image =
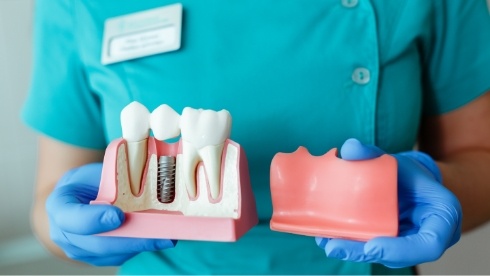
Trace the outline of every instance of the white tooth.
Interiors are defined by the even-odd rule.
[[[153,132],[155,138],[162,141],[167,139],[174,138],[180,135],[180,118],[179,114],[166,104],[162,104],[151,113],[150,118],[150,126]]]
[[[141,184],[141,177],[146,163],[147,153],[147,140],[149,133],[150,126],[149,119],[150,113],[147,108],[138,102],[134,101],[122,109],[120,119],[121,119],[122,133],[123,139],[125,139],[127,143],[127,151],[128,163],[130,178],[130,187],[133,194],[136,195],[140,192]]]
[[[220,186],[221,164],[221,157],[225,140],[229,137],[231,126],[231,117],[228,111],[222,110],[218,112],[210,110],[194,109],[186,107],[183,111],[181,119],[181,128],[183,144],[182,153],[182,169],[188,192],[192,196],[196,196],[196,180],[195,176],[196,166],[199,161],[203,161],[210,189],[211,197],[215,199],[219,196]]]
[[[134,101],[127,105],[121,112],[121,117],[122,135],[125,140],[132,142],[140,141],[144,139],[148,138],[148,134],[150,126],[149,123],[149,116],[150,114],[147,108],[140,103],[135,101]]]

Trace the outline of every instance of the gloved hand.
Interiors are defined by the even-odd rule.
[[[327,257],[351,261],[380,263],[388,267],[395,268],[411,266],[435,260],[441,257],[445,250],[457,242],[461,234],[462,212],[460,204],[456,197],[441,184],[442,176],[435,162],[426,154],[414,151],[392,155],[397,159],[398,165],[399,236],[397,237],[378,237],[365,242],[337,239],[332,239],[317,237],[316,241],[319,246],[325,250]],[[377,147],[364,145],[354,139],[348,139],[341,148],[341,158],[349,160],[363,160],[375,158],[385,153]]]
[[[118,228],[123,222],[125,217],[123,212],[117,207],[110,205],[89,205],[90,201],[96,198],[98,191],[102,167],[101,163],[93,163],[68,171],[59,181],[47,200],[46,207],[49,218],[51,239],[62,249],[69,258],[99,266],[115,266],[120,265],[138,253],[145,251],[154,251],[174,247],[176,242],[170,240],[95,236],[94,234],[100,233]]]

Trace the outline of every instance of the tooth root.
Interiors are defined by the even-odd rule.
[[[149,118],[150,114],[147,108],[139,102],[133,101],[122,109],[120,116],[122,131],[122,137],[127,141],[127,147],[128,169],[130,177],[130,187],[133,194],[135,195],[139,194],[141,185],[141,177],[146,163],[147,151],[147,140],[149,133]]]
[[[203,161],[206,174],[210,190],[211,197],[216,200],[219,196],[220,191],[221,165],[221,158],[223,150],[224,144],[220,144],[218,145],[206,146],[198,151],[200,156]]]
[[[197,150],[194,145],[184,140],[183,139],[182,156],[182,162],[180,168],[182,168],[182,176],[184,180],[188,193],[190,197],[195,197],[197,193],[196,174],[196,169],[197,165],[200,160]]]
[[[136,142],[127,142],[127,146],[128,152],[127,152],[129,172],[130,178],[130,188],[133,195],[138,195],[140,191],[141,187],[141,181],[144,168],[146,164],[147,154],[147,139]]]

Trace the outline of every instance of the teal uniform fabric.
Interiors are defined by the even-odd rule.
[[[410,0],[400,1],[368,0],[200,1],[181,0],[184,9],[181,50],[108,65],[100,62],[105,19],[176,3],[168,0],[71,1],[39,0],[36,5],[34,69],[31,90],[22,114],[26,123],[43,134],[76,146],[103,150],[109,142],[121,136],[120,110],[132,101],[139,101],[151,111],[164,102],[180,113],[184,107],[229,110],[233,118],[231,138],[243,146],[247,154],[260,223],[236,243],[223,243],[180,241],[175,248],[156,253],[148,252],[140,254],[123,265],[119,273],[151,274],[221,273],[230,274],[368,274],[372,273],[401,274],[411,273],[412,269],[391,270],[379,265],[343,262],[326,258],[323,251],[316,246],[313,238],[269,231],[269,222],[272,212],[269,183],[269,170],[272,157],[279,152],[291,152],[304,145],[313,155],[321,155],[352,136],[366,143],[375,144],[389,152],[411,150],[415,144],[421,116],[443,114],[464,105],[490,89],[490,78],[486,70],[490,67],[490,20],[485,0]]]

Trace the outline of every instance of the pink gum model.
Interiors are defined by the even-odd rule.
[[[272,230],[297,234],[335,238],[343,238],[364,241],[380,236],[396,236],[398,231],[397,172],[397,163],[395,158],[386,154],[374,159],[359,161],[348,161],[338,158],[336,149],[331,150],[323,156],[312,156],[303,146],[291,154],[279,153],[274,157],[271,166],[271,188],[273,208],[273,214],[270,224]]]
[[[125,212],[125,221],[121,227],[115,230],[103,233],[100,235],[111,236],[178,239],[188,240],[227,241],[236,241],[258,222],[254,196],[251,189],[246,156],[242,148],[235,142],[228,139],[225,143],[223,157],[226,153],[226,149],[230,146],[237,149],[236,175],[238,186],[237,196],[238,204],[238,210],[233,210],[238,214],[237,218],[227,217],[197,216],[187,216],[178,211],[174,211],[151,209]],[[116,202],[119,188],[118,175],[122,173],[121,167],[128,165],[117,161],[119,151],[126,146],[126,140],[118,139],[110,143],[106,150],[98,196],[91,204],[112,204]],[[177,156],[181,151],[181,141],[173,144],[162,142],[150,137],[148,141],[148,157],[142,179],[142,191],[144,190],[151,156]],[[222,182],[221,187],[228,184]]]

